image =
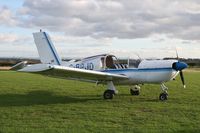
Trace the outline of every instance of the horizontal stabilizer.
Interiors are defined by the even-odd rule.
[[[18,63],[11,68],[10,69],[10,70],[14,70],[15,71],[19,70],[23,68],[27,65],[27,61],[23,61],[19,63]]]

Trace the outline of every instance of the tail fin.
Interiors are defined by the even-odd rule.
[[[61,65],[61,60],[58,55],[56,50],[49,36],[46,32],[44,32],[40,31],[42,32],[33,33],[34,40],[37,47],[38,52],[40,57],[41,62],[45,64],[48,64]]]

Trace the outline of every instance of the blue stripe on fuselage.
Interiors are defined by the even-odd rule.
[[[62,65],[61,64],[58,59],[55,52],[54,51],[51,45],[49,40],[48,39],[48,38],[45,32],[44,31],[44,35],[47,41],[47,43],[48,43],[51,50],[58,64],[58,65]]]
[[[116,73],[131,72],[150,72],[154,71],[152,72],[165,71],[170,71],[173,69],[169,67],[167,68],[136,68],[130,69],[132,68],[126,69],[109,69],[101,71],[101,72]]]

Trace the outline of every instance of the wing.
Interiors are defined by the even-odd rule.
[[[87,70],[75,68],[68,67],[55,65],[45,64],[39,64],[41,65],[30,66],[19,71],[30,72],[38,73],[40,74],[49,76],[53,77],[62,78],[74,79],[79,80],[91,82],[96,82],[115,81],[124,80],[128,79],[128,77],[124,75],[114,74],[109,73],[105,72],[101,72],[97,71]]]

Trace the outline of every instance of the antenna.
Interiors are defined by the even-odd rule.
[[[135,52],[136,57],[137,55],[139,59],[142,60],[142,59],[137,52],[136,54]]]

